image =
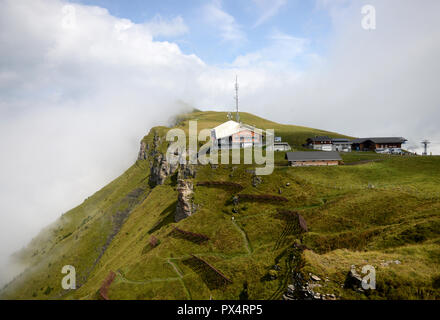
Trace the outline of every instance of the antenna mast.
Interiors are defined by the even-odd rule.
[[[429,141],[425,139],[426,140],[424,140],[421,142],[424,146],[424,150],[423,155],[427,155],[427,147],[429,143],[430,145],[430,141]]]
[[[235,94],[236,110],[236,121],[239,122],[240,120],[239,113],[238,100],[239,102],[238,97],[238,88],[239,90],[238,81],[238,77],[236,76],[235,90]]]

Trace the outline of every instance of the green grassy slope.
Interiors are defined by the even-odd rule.
[[[272,175],[262,177],[261,183],[253,187],[251,165],[198,166],[193,197],[198,210],[190,217],[175,224],[174,218],[177,196],[175,176],[168,177],[163,185],[154,187],[148,184],[150,159],[138,161],[120,177],[63,216],[53,225],[42,231],[16,258],[31,266],[1,291],[1,299],[98,299],[97,292],[110,271],[117,273],[108,293],[110,299],[237,299],[245,297],[243,287],[248,284],[247,294],[249,299],[280,299],[290,279],[291,270],[301,267],[304,274],[313,273],[328,280],[317,291],[334,294],[343,299],[440,298],[440,157],[410,157],[378,155],[370,153],[352,153],[343,155],[345,163],[376,159],[381,161],[335,167],[293,168],[278,166]],[[242,114],[243,121],[261,128],[271,128],[298,150],[306,137],[317,135],[342,136],[309,128],[277,124],[249,114]],[[368,263],[375,266],[377,273],[377,289],[366,294],[340,288],[351,265],[361,266]],[[238,190],[209,186],[196,186],[200,181],[230,181],[242,184],[241,194],[270,194],[287,198],[288,202],[262,202],[242,201],[235,207],[231,200]],[[198,120],[199,129],[214,127],[225,120],[225,112],[196,112],[176,119],[176,126],[186,130],[189,119]],[[62,265],[76,266],[78,290],[70,291],[61,290]],[[278,213],[280,209],[296,210],[307,220],[309,232],[300,236],[299,227]],[[205,259],[233,282],[225,285],[193,258],[192,254]],[[186,239],[173,232],[173,226],[210,237],[208,241],[197,243]],[[156,127],[142,140],[151,144],[155,133],[162,137],[158,150],[163,152],[167,146],[164,137],[167,127]],[[297,266],[292,245],[300,239],[310,249],[303,252],[304,266]],[[275,280],[271,280],[268,273],[276,263],[280,267]],[[161,242],[154,249],[148,243],[153,235]],[[400,264],[385,264],[391,260],[400,260]],[[277,159],[281,162],[283,154],[277,154]]]

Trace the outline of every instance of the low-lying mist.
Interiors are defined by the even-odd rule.
[[[14,266],[6,267],[10,254],[25,246],[40,230],[118,176],[135,161],[140,141],[152,126],[167,124],[172,115],[195,108],[206,110],[232,110],[234,75],[240,76],[240,109],[276,121],[330,130],[354,136],[403,136],[409,139],[408,146],[414,151],[421,151],[419,141],[425,137],[440,143],[438,85],[440,46],[440,1],[428,0],[421,5],[416,1],[368,1],[377,8],[377,30],[365,31],[360,26],[362,1],[317,1],[317,10],[325,10],[332,18],[332,28],[327,53],[314,53],[307,41],[296,41],[291,37],[278,37],[258,52],[245,55],[225,66],[210,66],[194,54],[183,54],[176,43],[155,40],[151,32],[151,24],[139,24],[112,16],[103,8],[73,4],[75,19],[65,23],[66,2],[59,0],[42,0],[34,1],[6,0],[0,2],[0,284],[4,284],[23,268]],[[302,54],[309,59],[307,70],[296,68],[295,59]],[[440,144],[432,144],[431,152],[440,153]],[[284,55],[278,56],[281,47]]]

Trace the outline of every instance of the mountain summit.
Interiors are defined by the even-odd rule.
[[[269,176],[256,176],[253,164],[175,165],[168,163],[165,153],[170,143],[166,139],[167,127],[154,127],[142,140],[136,162],[119,177],[58,219],[54,224],[46,228],[24,249],[15,255],[16,259],[27,266],[26,270],[2,289],[0,296],[4,299],[283,299],[439,298],[440,226],[440,158],[384,155],[367,152],[341,153],[345,165],[328,167],[288,167],[284,152],[275,152],[275,171]],[[278,124],[247,113],[241,113],[240,121],[263,130],[272,129],[297,152],[308,138],[316,136],[347,137],[340,134],[298,126]],[[176,117],[174,127],[188,132],[189,120],[197,120],[198,130],[213,128],[228,120],[225,112],[197,112]],[[365,290],[361,287],[362,269],[365,265],[375,269],[375,289]],[[66,265],[75,268],[75,290],[64,289],[61,284],[66,274],[61,272]]]

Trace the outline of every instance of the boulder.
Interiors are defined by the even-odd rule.
[[[252,185],[253,187],[257,187],[258,185],[262,183],[262,178],[259,176],[254,175],[252,178]]]
[[[321,281],[321,279],[317,276],[312,274],[311,276],[310,276],[312,280],[317,281]]]
[[[304,278],[300,272],[294,272],[292,275],[292,284],[288,285],[287,289],[284,295],[283,294],[283,299],[288,300],[313,300],[318,298],[315,298],[315,293],[309,285],[304,279]]]

